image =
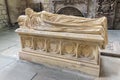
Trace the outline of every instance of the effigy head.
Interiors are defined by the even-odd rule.
[[[30,18],[31,16],[34,12],[31,8],[27,8],[26,10],[25,8],[25,15],[28,15]]]
[[[21,27],[25,26],[26,18],[28,16],[24,15],[22,15],[18,17],[17,21],[20,27]]]

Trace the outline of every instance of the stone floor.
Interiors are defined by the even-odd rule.
[[[101,50],[102,54],[104,55],[112,56],[119,57],[120,57],[120,30],[109,30],[108,33],[109,42],[105,50]],[[106,54],[104,54],[104,53],[105,53]]]
[[[107,56],[105,56],[101,55],[101,64],[102,68],[101,72],[101,76],[102,77],[98,78],[91,76],[89,76],[85,74],[78,72],[77,72],[70,70],[60,68],[51,66],[47,66],[45,65],[32,63],[25,61],[19,60],[18,56],[18,52],[21,50],[19,42],[20,43],[18,35],[14,32],[14,29],[10,29],[12,30],[4,30],[0,31],[0,80],[120,80],[120,58],[113,57]],[[116,31],[109,30],[111,31],[108,31],[109,38],[109,42],[114,41],[120,41],[120,31],[118,30],[114,30]]]

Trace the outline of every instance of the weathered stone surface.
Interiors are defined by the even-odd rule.
[[[17,21],[18,16],[25,13],[24,12],[24,11],[26,7],[26,0],[12,0],[12,2],[9,0],[8,1],[8,5],[10,18],[11,19],[11,23],[16,23]]]
[[[2,10],[2,14],[5,15],[6,14],[6,10]]]
[[[39,63],[45,63],[62,67],[66,67],[72,69],[78,70],[83,72],[89,74],[96,76],[99,76],[100,70],[100,63],[99,48],[104,49],[108,42],[107,35],[107,20],[105,17],[94,19],[79,17],[62,15],[54,14],[47,12],[44,11],[40,12],[34,12],[32,9],[28,8],[25,10],[25,14],[27,15],[23,15],[18,18],[18,23],[20,26],[21,27],[15,31],[18,33],[19,33],[21,39],[22,49],[22,50],[19,55],[21,59],[23,59],[34,62]]]
[[[8,20],[8,18],[6,18],[4,16],[7,16],[7,14],[6,14],[6,6],[5,6],[5,3],[4,0],[0,0],[0,24],[1,25],[0,28],[5,27],[8,22],[6,22],[6,20]],[[5,21],[5,22],[4,22]]]
[[[4,20],[4,15],[2,15],[1,14],[0,19]]]

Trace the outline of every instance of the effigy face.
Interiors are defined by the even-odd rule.
[[[23,15],[18,18],[18,22],[20,26],[21,27],[15,31],[20,34],[21,40],[22,50],[19,55],[21,59],[23,59],[34,62],[39,63],[46,63],[63,67],[66,67],[84,72],[92,75],[99,76],[100,68],[100,57],[99,48],[104,49],[108,41],[107,38],[107,21],[105,17],[95,19],[79,17],[63,15],[54,14],[47,12],[43,11],[38,13],[33,11],[33,10],[29,8],[24,11],[26,11],[26,15]],[[61,64],[56,64],[59,63]]]

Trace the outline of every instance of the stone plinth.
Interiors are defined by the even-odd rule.
[[[64,67],[66,67],[82,71],[83,72],[94,75],[99,76],[100,67],[99,54],[99,45],[102,43],[103,39],[101,36],[97,35],[82,34],[68,33],[55,32],[41,31],[34,31],[19,29],[17,29],[17,31],[20,35],[22,44],[22,50],[19,55],[21,59],[23,59],[34,62],[41,63],[45,63],[59,66]]]

